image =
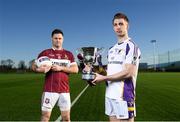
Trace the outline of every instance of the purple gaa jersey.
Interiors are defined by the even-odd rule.
[[[136,78],[137,78],[138,69],[140,58],[141,53],[140,50],[134,42],[133,43],[129,37],[128,39],[121,43],[116,43],[113,47],[109,49],[108,54],[108,60],[107,73],[108,75],[112,75],[122,71],[125,69],[125,64],[132,64],[136,66],[136,70],[135,74],[132,79],[128,79],[122,80],[118,82],[107,81],[106,93],[106,97],[113,99],[117,99],[129,101],[134,101],[135,97]]]

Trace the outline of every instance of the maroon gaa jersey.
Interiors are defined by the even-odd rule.
[[[68,93],[70,92],[69,85],[68,73],[59,71],[58,72],[52,71],[50,69],[50,71],[46,73],[45,78],[44,88],[44,92],[49,92],[64,93]],[[71,52],[64,49],[60,50],[56,50],[52,48],[51,49],[47,49],[43,51],[39,54],[38,58],[42,56],[46,56],[50,58],[50,59],[53,63],[54,64],[61,65],[59,66],[64,66],[68,67],[73,64],[77,64],[76,63],[74,60],[73,54]]]

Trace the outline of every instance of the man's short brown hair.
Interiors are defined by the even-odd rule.
[[[116,13],[114,16],[113,20],[112,21],[113,24],[115,19],[120,19],[121,18],[125,20],[129,23],[129,19],[128,18],[125,14],[121,13]]]
[[[64,36],[63,31],[59,29],[54,29],[51,34],[51,36],[52,38],[54,34],[62,34],[62,36]]]

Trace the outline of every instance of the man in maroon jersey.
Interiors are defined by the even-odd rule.
[[[63,41],[63,33],[60,29],[55,29],[52,33],[52,47],[51,49],[47,49],[41,52],[38,57],[46,56],[49,57],[53,64],[52,66],[43,65],[39,67],[38,68],[35,62],[32,65],[32,71],[46,73],[45,78],[44,90],[43,91],[41,109],[42,110],[41,121],[49,121],[52,110],[57,101],[57,103],[60,109],[63,122],[64,121],[70,121],[70,108],[71,104],[70,97],[69,82],[68,77],[69,73],[78,73],[78,68],[77,64],[74,60],[73,54],[62,47]]]

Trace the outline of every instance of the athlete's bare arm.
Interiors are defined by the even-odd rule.
[[[51,71],[60,71],[68,73],[78,73],[78,69],[79,71],[77,64],[73,64],[69,67],[62,66],[56,65],[54,64],[51,69],[53,70]]]
[[[106,80],[111,81],[119,81],[129,78],[133,78],[134,75],[135,77],[136,65],[132,64],[125,64],[125,67],[123,71],[116,73],[112,75],[104,76],[96,73],[96,78],[91,82],[96,83],[104,81],[108,81]]]

